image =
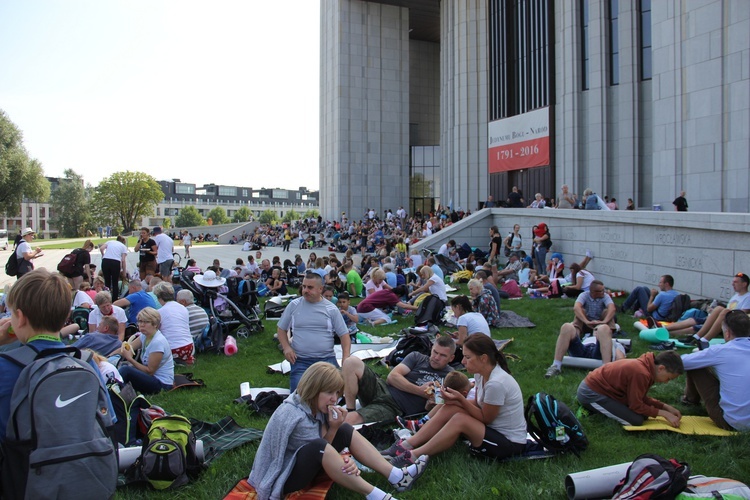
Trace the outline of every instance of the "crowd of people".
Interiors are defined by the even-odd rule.
[[[669,318],[678,295],[672,275],[661,276],[656,288],[637,287],[618,309],[602,283],[586,267],[594,257],[590,252],[566,274],[564,255],[554,251],[551,229],[542,222],[531,229],[531,255],[525,255],[522,228],[516,224],[505,238],[497,227],[490,228],[488,247],[462,255],[452,239],[431,255],[409,250],[409,244],[423,235],[424,229],[435,232],[454,222],[451,213],[409,218],[400,210],[378,219],[371,210],[358,222],[307,220],[290,227],[261,227],[247,240],[279,243],[288,252],[294,233],[304,246],[311,236],[345,244],[346,252],[336,245],[327,256],[311,255],[307,262],[298,254],[282,263],[280,257],[264,258],[260,249],[226,269],[217,261],[203,272],[191,258],[186,269],[198,273],[197,285],[220,288],[232,275],[266,286],[269,295],[284,295],[295,277],[301,297],[290,301],[277,324],[277,336],[285,359],[291,364],[290,395],[270,419],[248,480],[263,498],[279,496],[305,487],[322,469],[337,483],[375,500],[393,497],[362,479],[356,461],[340,453],[345,447],[358,462],[383,475],[398,492],[410,489],[428,466],[430,457],[449,449],[463,436],[471,454],[498,459],[519,456],[527,449],[522,392],[489,330],[497,326],[506,285],[524,285],[549,295],[573,297],[572,321],[561,325],[546,378],[561,375],[564,355],[602,362],[580,382],[576,397],[583,407],[625,424],[640,425],[649,417],[663,416],[671,425],[679,426],[682,416],[678,408],[648,396],[650,386],[687,375],[682,405],[704,404],[711,419],[724,430],[750,430],[750,402],[742,382],[750,373],[744,360],[750,347],[750,277],[738,272],[731,281],[736,293],[725,306],[714,305],[703,313],[693,311],[665,328],[700,350],[680,357],[672,350],[628,359],[626,347],[617,340],[616,315],[631,311],[652,326]],[[130,383],[146,395],[172,388],[175,365],[194,363],[194,337],[210,322],[205,310],[195,304],[193,294],[172,280],[173,238],[159,229],[142,228],[135,249],[139,254],[138,270],[128,277],[125,240],[119,237],[102,245],[103,262],[98,275],[88,255],[95,246],[88,240],[76,252],[76,270],[65,275],[33,269],[33,260],[42,252],[31,248],[34,231],[24,231],[22,259],[29,263],[4,298],[8,318],[0,319],[0,351],[27,345],[36,350],[63,347],[62,339],[78,333],[78,324],[70,324],[70,305],[88,309],[88,332],[72,345],[102,354],[93,363],[110,382]],[[411,352],[383,380],[350,351],[360,319],[375,325],[390,322],[391,314],[413,314],[427,295],[451,310],[456,331],[437,336],[429,354]],[[380,453],[352,427],[358,423],[393,420],[414,433]],[[4,432],[17,367],[0,357],[0,432]],[[438,256],[469,271],[468,294],[448,299],[445,282],[449,272]],[[341,344],[342,364],[339,371],[333,344]],[[721,334],[726,343],[712,346],[708,341]],[[474,378],[473,384],[453,367],[463,369]],[[405,416],[428,412],[416,421]],[[45,312],[34,310],[43,302]]]

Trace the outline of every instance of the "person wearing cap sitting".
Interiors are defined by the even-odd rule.
[[[35,236],[35,231],[29,227],[26,227],[21,234],[21,239],[15,251],[18,264],[17,278],[21,279],[21,277],[34,269],[33,260],[43,255],[41,248],[32,249],[31,242]]]

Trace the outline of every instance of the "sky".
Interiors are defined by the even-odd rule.
[[[59,177],[69,168],[84,177],[85,182],[94,186],[116,171],[144,171],[159,180],[176,178],[199,186],[210,183],[258,188],[319,189],[319,0],[260,1],[255,0],[0,0],[0,107],[22,132],[28,154],[42,163],[46,176]]]

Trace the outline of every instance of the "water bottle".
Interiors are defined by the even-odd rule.
[[[236,340],[232,335],[228,335],[225,341],[224,350],[225,355],[231,356],[237,353],[238,349],[237,345]]]

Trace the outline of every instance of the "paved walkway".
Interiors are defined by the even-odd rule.
[[[223,268],[227,268],[234,265],[236,258],[241,257],[246,264],[249,253],[255,256],[256,252],[242,252],[242,245],[200,245],[191,247],[191,257],[195,259],[198,265],[203,269],[211,265],[214,259],[219,259]],[[58,250],[44,250],[42,256],[34,260],[35,268],[46,268],[50,270],[56,270],[58,264],[66,254],[70,253],[71,249],[62,249]],[[282,252],[281,247],[265,247],[262,251],[263,258],[271,258],[278,255],[282,261],[289,259],[293,261],[296,254],[300,254],[306,262],[313,250],[301,250],[296,247],[297,243],[295,239],[289,252]],[[6,276],[4,268],[12,249],[5,251],[0,250],[0,288],[15,282],[16,278]],[[129,274],[137,268],[138,254],[131,251],[128,256],[127,262]],[[91,262],[97,265],[97,270],[101,269],[101,254],[97,248],[91,254]],[[183,258],[180,265],[184,266],[187,261],[184,257],[184,247],[175,245],[175,249]],[[325,248],[314,250],[317,256],[325,256],[331,253]],[[344,257],[344,253],[335,253],[340,260]],[[84,240],[80,240],[82,244]]]

